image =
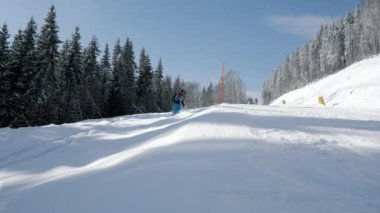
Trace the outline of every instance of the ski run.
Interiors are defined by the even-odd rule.
[[[174,117],[169,113],[136,115],[97,120],[91,120],[70,124],[14,129],[4,128],[0,130],[0,212],[12,213],[19,212],[52,212],[56,213],[79,212],[215,212],[220,213],[240,212],[317,212],[380,212],[380,109],[356,109],[321,107],[317,108],[303,107],[285,107],[223,104],[208,108],[185,110]]]

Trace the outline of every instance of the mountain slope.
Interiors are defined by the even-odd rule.
[[[243,105],[222,105],[209,108],[185,111],[175,117],[165,113],[127,116],[100,120],[91,120],[59,126],[52,125],[43,127],[12,129],[0,129],[0,212],[14,213],[19,212],[167,212],[240,212],[380,212],[380,206],[380,125],[380,111],[325,108],[266,107]]]
[[[354,107],[379,108],[380,104],[380,55],[354,64],[351,66],[341,71],[302,88],[296,90],[283,95],[274,101],[271,105],[277,106],[282,105],[284,100],[286,106],[318,106],[319,104],[317,98],[321,95],[324,99],[326,106],[337,107]]]

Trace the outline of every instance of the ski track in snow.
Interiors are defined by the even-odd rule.
[[[12,129],[0,129],[0,212],[219,212],[380,212],[380,111],[373,109],[349,109],[298,107],[271,107],[223,104],[219,106],[194,110],[186,110],[173,117],[169,113],[137,115],[98,120],[91,120],[58,126],[52,125],[43,127]]]

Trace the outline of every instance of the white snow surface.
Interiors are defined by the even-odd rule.
[[[319,106],[318,97],[323,96],[326,106],[330,107],[347,108],[380,108],[380,55],[372,58],[364,60],[354,64],[343,70],[318,81],[310,84],[304,87],[285,94],[275,100],[271,105],[277,106],[282,105],[284,100],[286,106]]]
[[[218,106],[193,110],[186,110],[173,117],[168,113],[125,116],[108,119],[91,120],[70,124],[14,129],[0,128],[0,212],[8,213],[43,212],[55,213],[98,212],[125,212],[200,213],[207,212],[224,213],[281,212],[298,213],[311,212],[380,213],[380,110],[371,109],[305,108],[222,104]]]

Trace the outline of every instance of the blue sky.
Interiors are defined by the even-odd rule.
[[[60,37],[62,41],[70,38],[76,26],[79,26],[82,37],[82,46],[86,45],[93,35],[97,35],[102,50],[107,42],[112,47],[118,37],[124,42],[127,37],[131,38],[135,46],[136,59],[138,58],[141,48],[145,47],[152,60],[152,64],[156,66],[161,56],[163,61],[165,75],[178,76],[186,80],[199,82],[203,86],[211,82],[216,83],[220,74],[222,62],[226,61],[226,71],[233,70],[238,72],[245,83],[248,91],[252,94],[261,90],[263,81],[267,79],[272,71],[295,49],[311,39],[321,23],[327,23],[344,15],[346,11],[355,7],[357,0],[124,0],[0,0],[0,23],[7,22],[11,35],[21,28],[23,29],[32,15],[40,26],[48,12],[50,5],[55,4],[57,12],[57,20],[60,27]]]

